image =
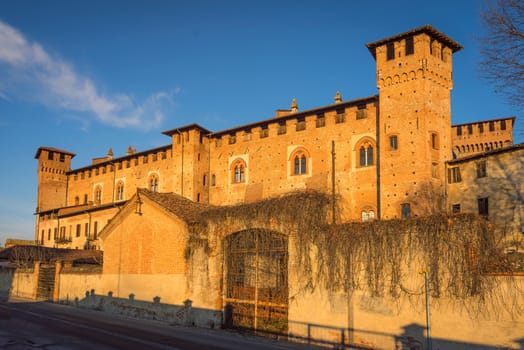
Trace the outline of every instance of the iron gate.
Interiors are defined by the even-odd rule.
[[[226,317],[226,325],[230,327],[248,329],[269,334],[286,334],[288,325],[287,319],[288,311],[288,241],[285,235],[273,231],[258,229],[253,229],[235,233],[226,238]]]

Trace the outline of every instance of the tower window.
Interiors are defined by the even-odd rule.
[[[390,145],[390,150],[397,150],[398,148],[398,137],[395,135],[389,137]]]
[[[391,60],[395,58],[394,48],[394,44],[395,43],[391,42],[387,44],[387,60]]]
[[[479,125],[478,123],[479,133],[483,133],[484,132],[483,123],[479,123]]]
[[[431,133],[431,147],[434,149],[438,149],[439,147],[439,141],[438,134],[434,133]]]
[[[438,178],[438,163],[432,163],[431,171],[432,173],[432,177],[434,178]]]
[[[506,130],[506,122],[505,120],[501,120],[500,125],[500,130]]]
[[[459,126],[457,128],[457,136],[461,136],[462,134],[462,128],[463,127]]]
[[[50,151],[48,153],[48,160],[54,160],[54,152]]]
[[[490,121],[489,124],[489,131],[491,132],[495,130],[494,125],[494,121]]]
[[[61,162],[65,162],[65,154],[61,153],[60,152],[59,161]]]
[[[405,56],[414,54],[414,42],[413,37],[408,37],[405,42]]]

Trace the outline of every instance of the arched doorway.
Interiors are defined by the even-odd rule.
[[[225,323],[227,327],[248,329],[269,334],[274,333],[278,334],[287,333],[288,297],[288,243],[287,236],[277,232],[263,229],[251,229],[235,233],[225,238],[225,260],[226,264],[225,279]]]

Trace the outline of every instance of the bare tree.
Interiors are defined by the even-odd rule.
[[[505,95],[510,103],[519,108],[524,107],[524,0],[486,0],[486,6],[482,13],[482,18],[487,31],[486,36],[481,39],[481,50],[483,57],[481,64],[481,72],[484,78],[493,83],[496,91]]]

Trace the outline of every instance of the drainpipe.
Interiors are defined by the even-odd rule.
[[[212,178],[211,169],[211,140],[209,136],[208,138],[208,146],[207,144],[208,152],[208,180],[206,184],[207,185],[208,193],[208,204],[212,203],[211,202],[210,193],[211,195],[211,182]]]
[[[336,206],[335,201],[336,197],[335,190],[335,160],[336,156],[335,149],[335,142],[336,141],[332,140],[332,152],[331,150],[332,156],[332,206],[332,223],[335,224],[336,222]]]
[[[376,116],[376,184],[377,206],[377,219],[382,219],[381,204],[381,182],[380,169],[381,171],[380,163],[380,159],[381,155],[380,150],[380,145],[381,141],[380,136],[380,95],[377,95]]]

